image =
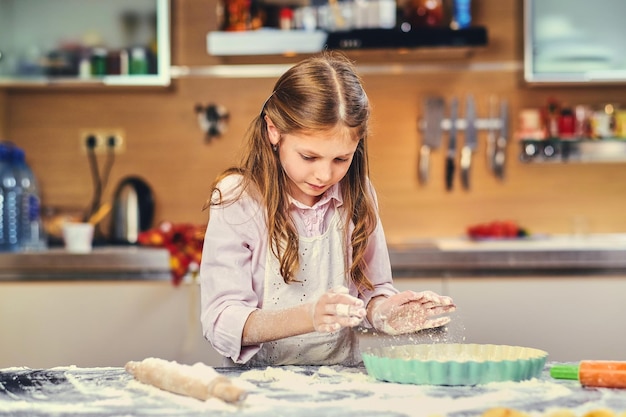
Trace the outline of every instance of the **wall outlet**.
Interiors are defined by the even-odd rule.
[[[96,154],[105,154],[111,150],[117,154],[125,152],[125,132],[121,129],[83,129],[79,132],[80,144],[81,149],[85,154],[91,147]]]

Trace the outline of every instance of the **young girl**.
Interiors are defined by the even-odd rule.
[[[445,325],[451,319],[444,315],[454,310],[452,300],[429,291],[418,293],[411,291],[399,292],[393,287],[390,262],[383,230],[378,217],[376,196],[368,176],[367,138],[370,109],[368,98],[352,63],[342,55],[327,52],[299,62],[279,78],[259,114],[250,125],[242,160],[238,166],[227,170],[217,178],[209,202],[210,216],[205,236],[200,274],[202,307],[201,318],[204,335],[218,352],[235,363],[256,366],[296,364],[315,365],[342,364],[351,366],[360,362],[356,333],[351,328],[360,324],[388,334],[401,334]]]

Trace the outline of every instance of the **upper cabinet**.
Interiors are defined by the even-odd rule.
[[[622,0],[601,0],[593,4],[585,0],[524,0],[524,73],[526,82],[535,86],[548,85],[571,85],[626,84],[626,54],[623,42],[626,35],[626,28],[623,24],[623,17],[626,13],[626,3]]]
[[[0,0],[0,87],[27,87],[44,85],[81,86],[166,86],[170,84],[170,0]]]

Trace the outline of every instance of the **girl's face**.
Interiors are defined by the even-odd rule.
[[[325,191],[338,182],[345,176],[350,166],[358,144],[345,129],[338,129],[310,134],[301,133],[280,135],[267,117],[268,131],[271,143],[278,146],[279,158],[284,171],[288,179],[290,196],[304,204],[310,206],[314,205]]]

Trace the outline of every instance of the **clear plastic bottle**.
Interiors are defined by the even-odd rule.
[[[46,240],[41,217],[41,198],[37,181],[35,176],[32,170],[25,160],[25,154],[23,150],[19,148],[13,148],[13,166],[18,185],[21,189],[21,199],[19,203],[19,219],[18,223],[19,231],[19,249],[27,251],[42,250],[47,247]]]
[[[6,251],[20,251],[20,204],[22,200],[22,189],[17,179],[14,161],[14,154],[12,146],[6,146],[6,164],[4,164],[0,177],[2,181],[3,199],[3,250]]]
[[[4,210],[5,194],[3,182],[4,175],[6,170],[10,169],[8,158],[8,151],[7,147],[4,143],[0,143],[0,251],[8,251],[7,238],[6,233],[4,225]]]

